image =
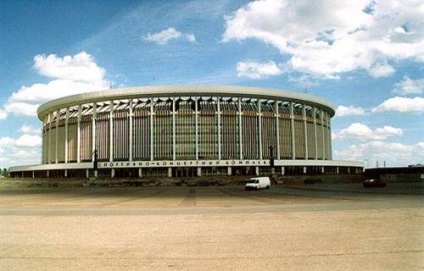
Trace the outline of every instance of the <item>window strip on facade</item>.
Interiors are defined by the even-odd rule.
[[[259,159],[259,137],[258,135],[259,131],[258,124],[259,124],[257,107],[256,102],[252,102],[249,98],[249,100],[242,101],[243,117],[242,116],[243,138],[243,155],[245,159]]]
[[[191,160],[195,159],[196,155],[196,133],[194,105],[195,101],[189,98],[181,98],[176,101],[176,142],[175,140],[176,148],[176,160]]]
[[[277,145],[277,131],[274,114],[274,108],[273,101],[266,101],[261,104],[262,126],[262,145],[263,159],[270,159],[271,157],[270,148],[275,148]],[[273,155],[276,155],[275,151]]]
[[[294,107],[294,123],[295,145],[295,158],[298,159],[305,159],[306,154],[305,143],[305,132],[303,116],[302,111],[302,105],[298,104]]]
[[[150,137],[151,133],[150,128],[151,127],[150,120],[150,108],[151,104],[150,100],[144,99],[146,100],[137,100],[134,106],[133,129],[133,160],[150,160]]]
[[[65,161],[65,145],[64,143],[66,139],[66,111],[61,111],[59,115],[58,128],[57,127],[58,132],[58,136],[56,145],[57,151],[57,162],[60,163],[64,163]]]
[[[53,112],[50,114],[49,125],[48,142],[49,147],[48,154],[49,163],[55,163],[55,156],[56,136],[56,130],[55,115]]]
[[[71,116],[68,120],[68,133],[67,137],[68,143],[67,141],[68,151],[68,156],[67,158],[68,162],[72,163],[77,162],[77,143],[78,139],[77,138],[78,120],[77,116]]]
[[[280,135],[279,133],[280,151],[280,159],[292,159],[293,155],[292,150],[293,149],[292,142],[293,141],[292,136],[292,131],[290,113],[290,103],[286,102],[281,102],[279,106],[279,119],[278,117],[279,123],[279,129]]]
[[[323,114],[321,110],[318,110],[317,113],[316,121],[317,127],[316,131],[317,151],[317,159],[322,160],[324,159],[324,147],[325,145],[323,141],[324,139],[323,131],[323,127],[322,114]]]
[[[208,98],[207,97],[199,99],[198,106],[199,113],[198,120],[198,125],[199,151],[198,155],[199,159],[218,159],[218,120],[216,99]]]
[[[129,116],[128,101],[121,101],[116,107],[114,111],[113,118],[113,161],[128,161],[129,159]]]
[[[222,150],[222,159],[239,159],[239,146],[238,142],[239,138],[239,117],[237,113],[238,109],[237,102],[230,99],[232,98],[223,98],[221,101],[221,128]]]
[[[307,135],[308,155],[307,159],[315,159],[316,155],[316,149],[315,124],[313,115],[314,109],[311,107],[307,107],[305,110],[306,116],[306,120],[307,130],[306,128]]]
[[[158,99],[154,105],[154,160],[173,160],[173,117],[172,113],[173,107],[171,99],[164,98],[164,99]]]
[[[111,106],[111,102],[107,102],[102,104],[102,106],[98,108],[96,119],[96,129],[95,127],[96,133],[96,144],[98,151],[98,161],[109,161],[110,155],[110,141],[109,143],[110,137],[110,115],[109,110]]]
[[[92,144],[91,146],[92,140],[92,115],[85,115],[81,117],[80,132],[80,158],[82,162],[84,162],[91,161],[92,153]]]

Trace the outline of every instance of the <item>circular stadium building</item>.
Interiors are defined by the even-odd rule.
[[[162,86],[115,89],[69,96],[45,103],[37,111],[43,127],[42,160],[41,165],[12,167],[9,172],[15,177],[124,177],[165,176],[170,177],[224,175],[257,175],[273,173],[285,175],[355,174],[363,171],[362,163],[353,161],[332,161],[331,120],[335,113],[334,106],[326,100],[302,93],[282,90],[237,86],[199,85],[183,85],[179,86]]]

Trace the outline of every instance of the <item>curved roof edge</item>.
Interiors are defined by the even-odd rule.
[[[114,89],[83,93],[59,98],[42,104],[38,109],[38,117],[41,121],[47,113],[73,105],[82,104],[111,99],[126,99],[137,98],[141,95],[148,97],[162,95],[171,97],[184,95],[191,96],[209,96],[213,95],[228,96],[236,95],[260,98],[269,98],[273,99],[282,98],[296,102],[305,102],[326,108],[332,117],[335,115],[335,106],[327,100],[308,94],[285,90],[272,88],[266,88],[231,85],[164,85],[160,86],[151,86],[137,87]]]

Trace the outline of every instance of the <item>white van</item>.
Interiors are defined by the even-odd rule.
[[[250,178],[249,180],[245,185],[245,189],[248,190],[254,190],[265,189],[269,189],[271,184],[270,185],[270,181],[269,177],[252,177],[254,178]]]

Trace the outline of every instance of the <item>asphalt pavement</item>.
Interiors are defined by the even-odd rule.
[[[383,189],[364,189],[358,184],[345,184],[335,185],[316,184],[308,186],[273,186],[270,190],[256,191],[245,191],[242,186],[196,187],[133,187],[25,188],[0,186],[0,270],[424,270],[424,203],[421,186],[388,186]]]

